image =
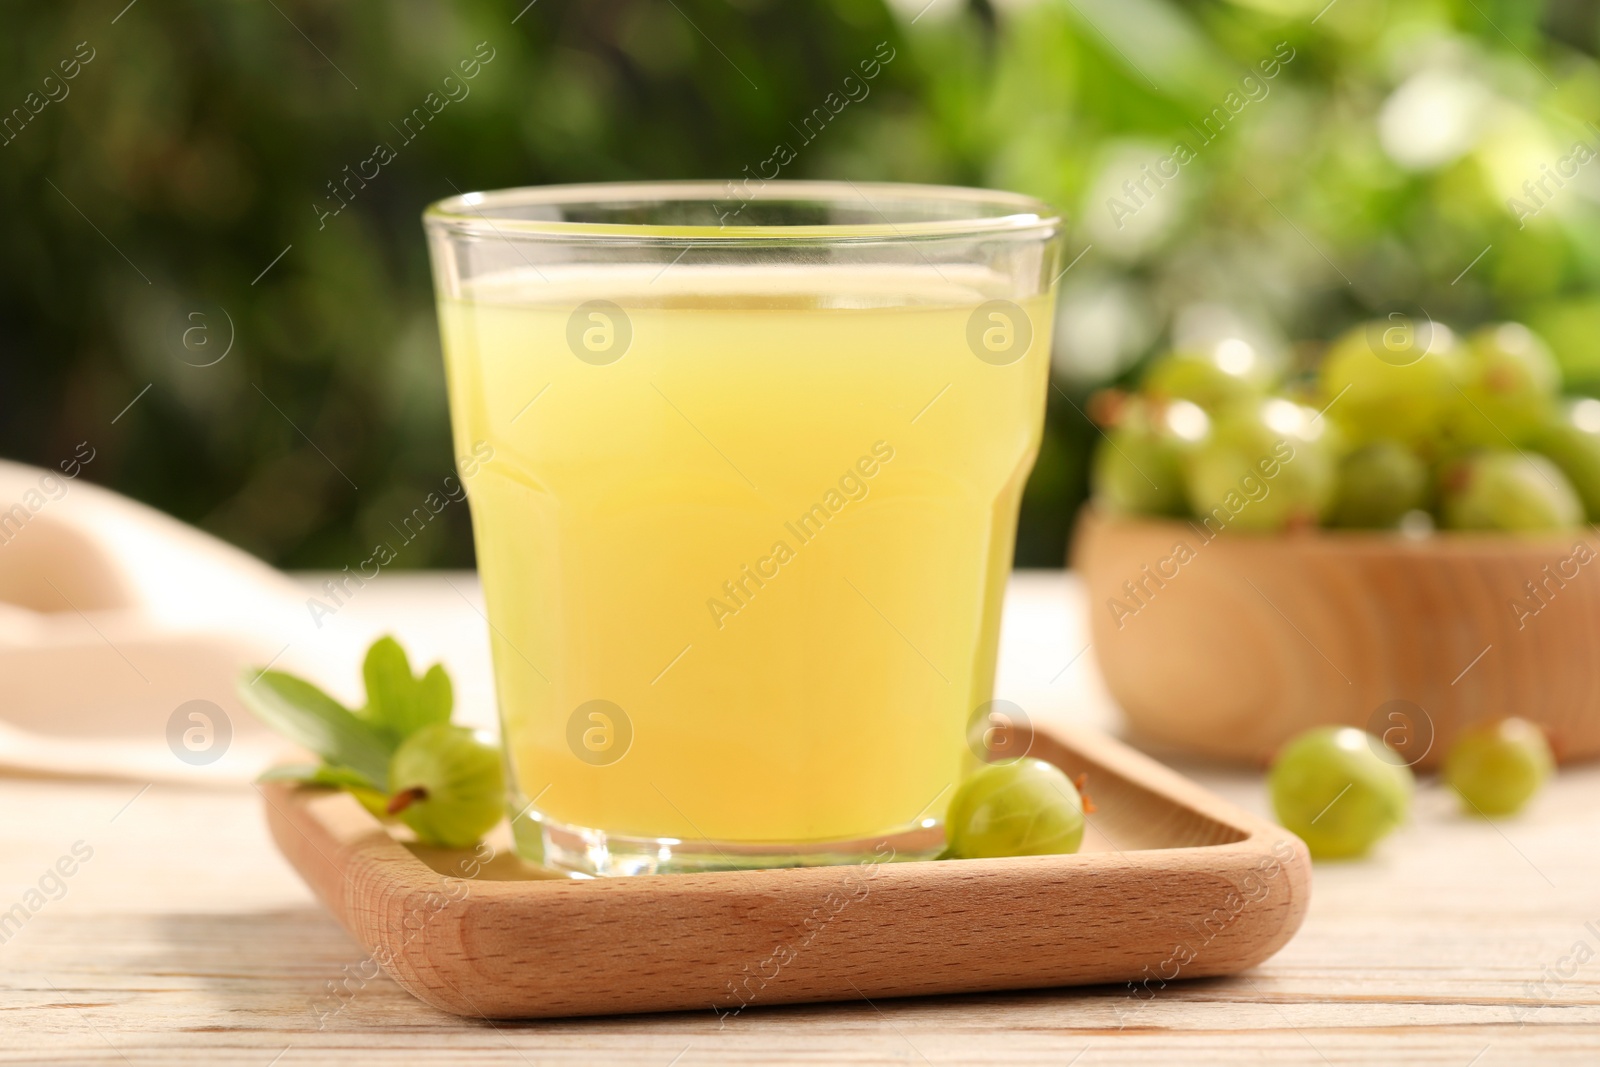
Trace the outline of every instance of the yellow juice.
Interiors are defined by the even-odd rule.
[[[999,613],[1020,494],[1040,441],[1047,377],[1050,297],[1018,300],[1033,329],[1027,353],[1004,365],[978,358],[970,342],[974,310],[997,295],[1001,279],[976,267],[699,269],[683,264],[670,268],[524,272],[475,279],[460,298],[440,302],[457,452],[491,457],[466,479],[491,632],[501,719],[516,786],[546,820],[612,834],[742,843],[842,841],[897,831],[941,816],[968,757],[967,720],[992,694]],[[598,295],[622,310],[573,311]]]

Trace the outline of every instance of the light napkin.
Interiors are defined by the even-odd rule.
[[[48,773],[156,780],[251,780],[283,747],[243,709],[233,692],[237,677],[248,665],[271,664],[319,680],[347,676],[362,653],[354,634],[314,626],[302,588],[251,556],[145,506],[88,483],[76,463],[54,472],[0,460],[0,766]]]

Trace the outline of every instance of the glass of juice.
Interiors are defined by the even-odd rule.
[[[455,447],[472,512],[519,850],[529,859],[585,873],[615,874],[926,858],[942,850],[944,809],[973,756],[969,726],[991,701],[1002,596],[1011,563],[1019,498],[1041,442],[1061,223],[1046,205],[1009,193],[890,184],[674,182],[533,188],[468,194],[431,205],[425,215],[436,282]]]

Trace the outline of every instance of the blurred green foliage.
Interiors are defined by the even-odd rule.
[[[947,182],[1021,189],[1057,203],[1073,217],[1062,297],[1048,435],[1025,500],[1019,563],[1060,562],[1096,432],[1080,411],[1094,386],[1127,377],[1161,348],[1237,334],[1292,371],[1344,325],[1397,312],[1467,327],[1500,317],[1527,320],[1553,344],[1573,389],[1600,390],[1600,162],[1573,163],[1576,143],[1600,149],[1596,5],[1575,0],[1209,0],[932,0],[779,3],[775,0],[464,0],[460,2],[261,0],[31,4],[0,2],[1,202],[7,215],[0,266],[0,455],[52,466],[87,438],[98,452],[86,474],[290,567],[339,567],[358,560],[453,469],[420,208],[458,189],[626,178],[739,177],[884,39],[898,51],[870,92],[800,154],[785,176]],[[396,565],[464,565],[472,558],[466,513],[448,508]],[[393,131],[483,41],[494,57],[412,142]],[[338,215],[319,219],[333,182],[381,142],[399,151]]]

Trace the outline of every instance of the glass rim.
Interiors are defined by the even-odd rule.
[[[863,241],[886,242],[995,236],[1018,237],[1051,236],[1060,228],[1061,215],[1047,203],[1022,194],[994,190],[912,183],[793,180],[761,181],[757,188],[735,193],[732,181],[675,180],[671,181],[610,182],[517,187],[491,191],[463,193],[431,203],[422,214],[425,227],[464,236],[578,239],[678,244],[685,242],[771,242]],[[797,225],[716,225],[595,222],[521,218],[494,212],[514,207],[640,202],[721,204],[762,202],[797,202],[819,204],[863,204],[880,216],[882,222]],[[929,206],[929,218],[892,223],[874,204],[872,194]],[[959,217],[932,217],[932,207],[969,206],[971,211]]]

